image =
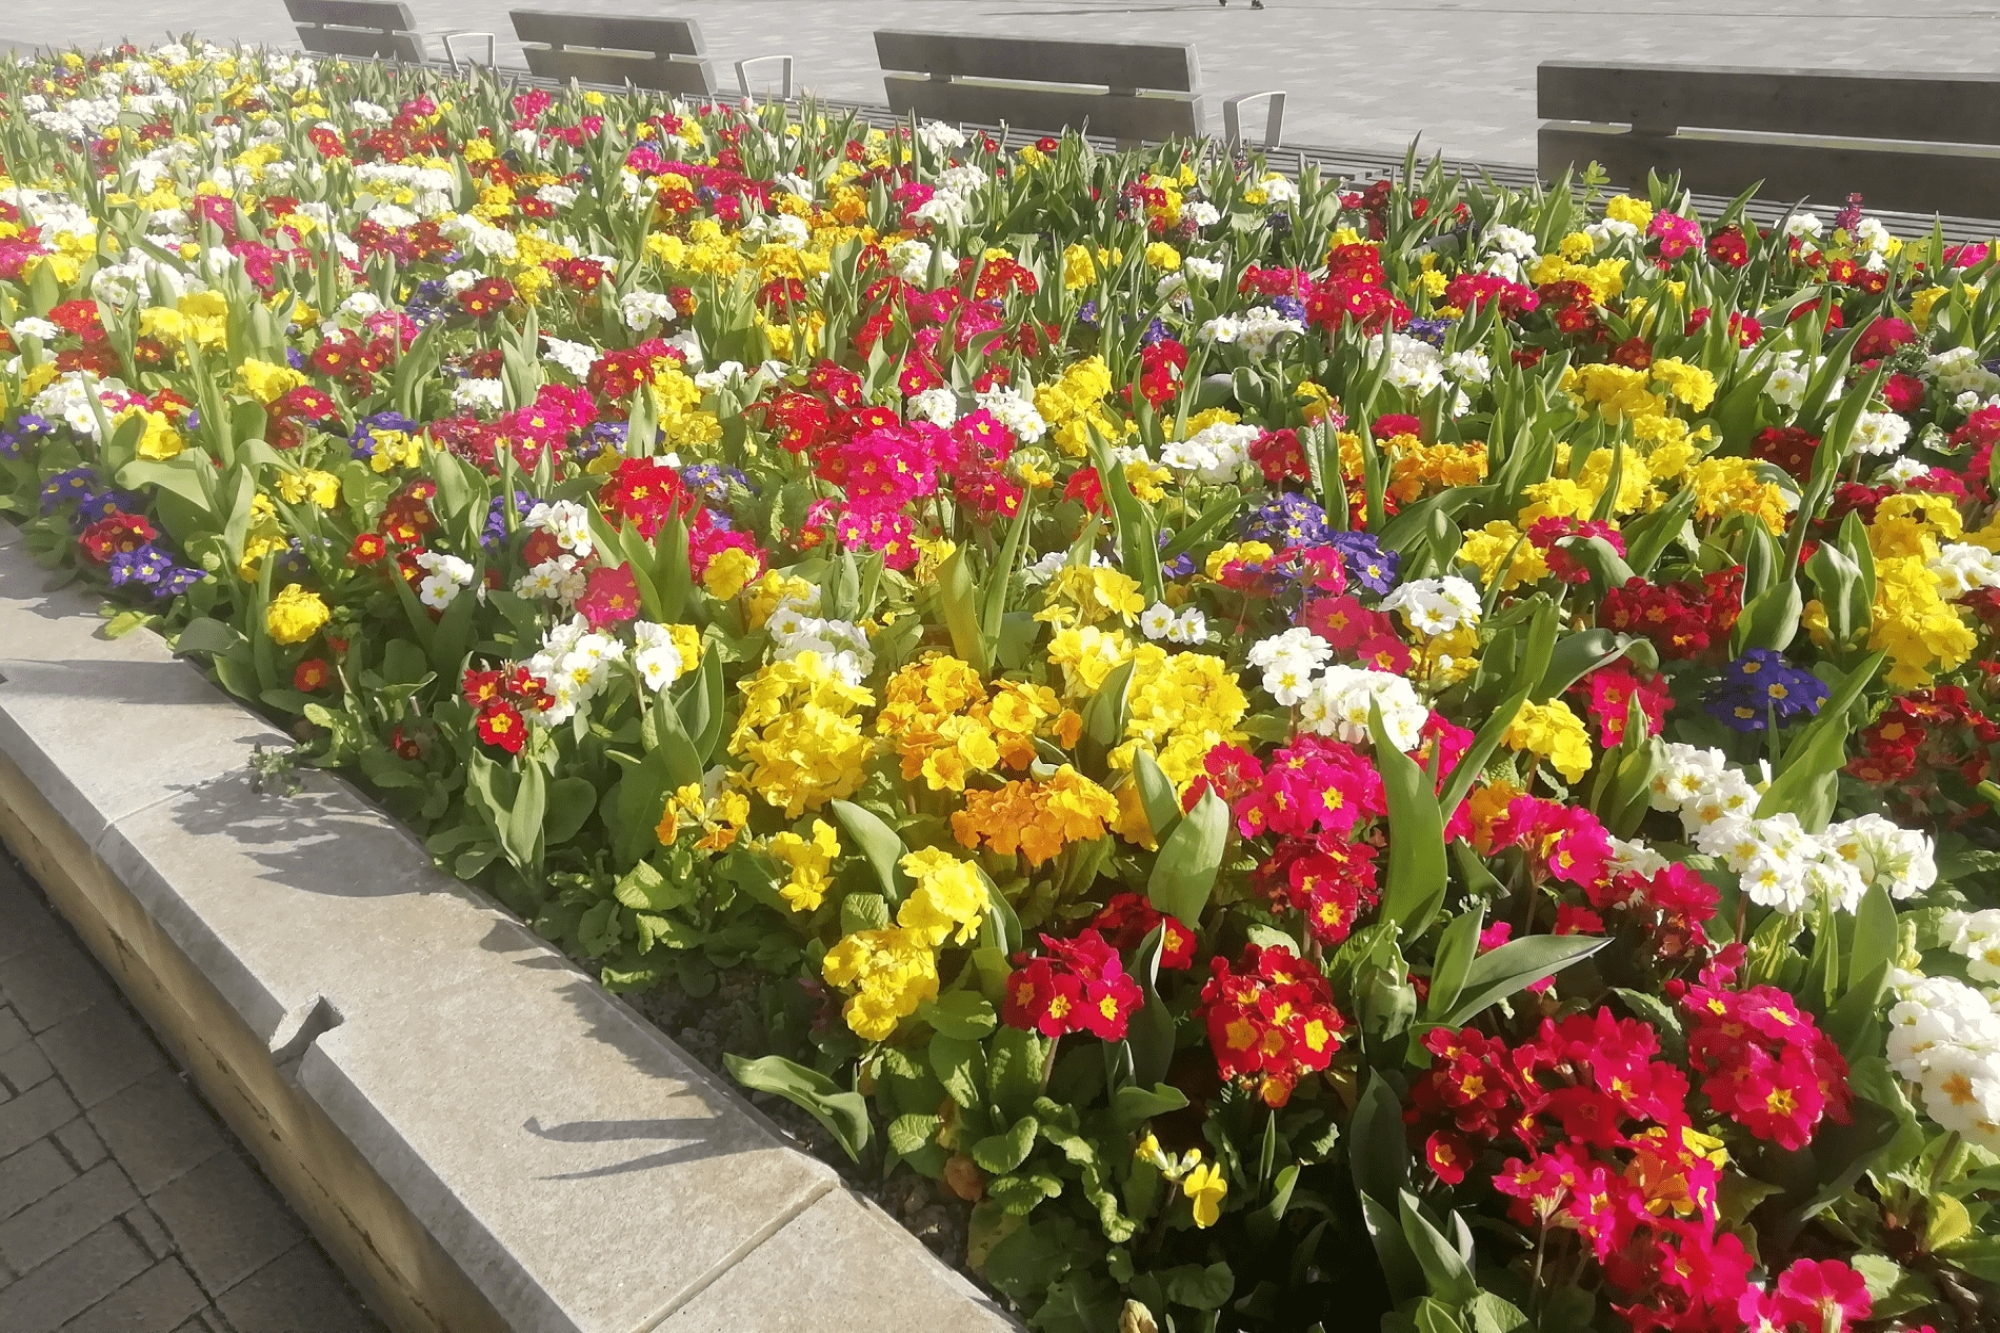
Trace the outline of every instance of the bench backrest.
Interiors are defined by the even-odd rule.
[[[408,5],[391,0],[286,0],[286,7],[306,51],[314,53],[401,60],[420,64],[427,58]]]
[[[1542,125],[1538,155],[1544,176],[1596,159],[1619,185],[1643,185],[1648,168],[1682,171],[1684,185],[1706,193],[1733,195],[1761,180],[1767,197],[1837,202],[1858,191],[1874,207],[2000,217],[2000,155],[1986,145],[2000,145],[2000,75],[1779,69],[1572,62],[1544,62],[1538,69],[1538,110],[1544,121],[1585,123]],[[1626,133],[1607,130],[1606,123],[1632,127]]]
[[[713,96],[717,90],[713,67],[705,58],[705,48],[697,22],[687,19],[516,10],[509,13],[533,75],[616,86],[629,81],[637,87],[660,90],[684,96]]]
[[[1074,127],[1126,141],[1194,137],[1203,132],[1198,61],[1190,44],[1096,42],[878,30],[875,38],[890,108],[900,115],[1051,131]]]

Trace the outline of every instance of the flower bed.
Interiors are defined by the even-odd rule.
[[[1995,694],[2000,294],[1989,249],[1890,236],[1858,207],[1761,230],[1652,199],[1489,192],[1432,174],[1346,191],[1181,147],[1106,158],[1072,136],[1013,151],[940,125],[886,135],[847,118],[537,91],[187,44],[1,69],[0,294],[7,340],[0,497],[44,562],[106,587],[109,633],[155,628],[300,738],[268,765],[347,768],[423,834],[440,867],[483,886],[622,990],[670,987],[683,1018],[721,988],[739,1000],[729,1069],[808,1112],[871,1179],[916,1173],[968,1205],[964,1261],[1043,1329],[1732,1330],[1988,1326],[2000,1313],[2000,1021],[1981,987],[2000,980]]]

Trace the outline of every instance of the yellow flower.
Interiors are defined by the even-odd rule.
[[[1691,365],[1677,358],[1664,358],[1653,362],[1650,368],[1652,380],[1663,386],[1675,398],[1697,413],[1706,410],[1712,402],[1716,391],[1716,381],[1706,369]]]
[[[275,642],[285,645],[306,642],[330,620],[330,609],[320,597],[297,584],[287,584],[268,606],[266,614],[266,628]]]
[[[754,792],[795,819],[808,808],[819,809],[827,800],[847,797],[860,787],[873,746],[863,734],[857,711],[874,703],[874,696],[864,688],[848,685],[814,650],[808,650],[789,660],[771,663],[738,685],[745,703],[729,744],[729,753],[750,763],[744,782]]]
[[[752,553],[736,547],[728,547],[714,555],[703,572],[703,587],[714,597],[724,601],[735,597],[758,571],[758,558]]]
[[[974,938],[990,901],[984,882],[972,865],[937,849],[924,849],[904,855],[899,864],[915,885],[898,910],[898,925],[932,949],[949,941],[963,946]]]
[[[1197,1227],[1205,1229],[1212,1226],[1219,1220],[1221,1205],[1228,1192],[1227,1180],[1219,1165],[1199,1162],[1181,1181],[1182,1191],[1191,1202]],[[1199,1156],[1197,1150],[1189,1156]]]
[[[1144,260],[1150,267],[1171,272],[1179,269],[1182,261],[1180,253],[1172,246],[1164,242],[1155,241],[1147,245],[1144,252]]]
[[[770,840],[769,849],[775,857],[790,867],[790,880],[778,890],[795,912],[811,912],[819,907],[831,882],[831,866],[842,850],[836,830],[822,820],[813,819],[810,841],[791,831],[780,832]]]
[[[1060,853],[1071,842],[1096,841],[1119,815],[1119,803],[1109,792],[1065,763],[1046,781],[1024,780],[1007,783],[997,791],[973,790],[966,792],[966,808],[952,815],[953,834],[961,845],[976,851],[982,840],[995,852],[1003,855],[1024,854],[1032,867],[1042,865]]]
[[[287,504],[295,505],[308,501],[322,509],[331,508],[339,502],[340,486],[338,477],[331,473],[316,469],[306,469],[299,472],[282,472],[277,479],[277,490]]]
[[[1064,286],[1066,290],[1076,290],[1092,284],[1097,278],[1097,271],[1089,249],[1081,244],[1071,244],[1064,250],[1063,257]]]
[[[1456,557],[1458,561],[1472,564],[1480,570],[1482,584],[1491,587],[1496,577],[1502,578],[1502,591],[1511,591],[1522,585],[1539,582],[1548,572],[1543,553],[1531,543],[1527,542],[1519,529],[1503,520],[1496,520],[1465,535]],[[1503,576],[1501,568],[1503,561],[1507,565]]]
[[[1524,703],[1502,738],[1508,748],[1546,758],[1568,782],[1576,782],[1588,773],[1594,761],[1587,731],[1582,723],[1562,700],[1552,700],[1546,704]]]
[[[238,367],[237,378],[241,388],[259,401],[267,405],[282,397],[291,390],[307,383],[305,376],[291,367],[248,358]]]
[[[893,928],[855,932],[838,941],[827,953],[822,964],[822,975],[831,985],[858,988],[843,1010],[850,1029],[863,1038],[879,1041],[892,1036],[900,1019],[916,1012],[920,1005],[938,994],[938,977],[934,952],[915,931]]]
[[[397,467],[416,467],[422,462],[422,436],[395,430],[376,430],[372,432],[375,447],[370,460],[370,468],[377,473],[385,473]]]
[[[1618,195],[1606,201],[1604,216],[1609,220],[1627,223],[1643,230],[1652,220],[1653,210],[1650,204],[1627,195]]]

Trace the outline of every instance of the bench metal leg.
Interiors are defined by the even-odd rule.
[[[735,67],[741,95],[746,101],[753,97],[749,72],[750,67],[775,61],[781,62],[781,87],[780,100],[788,101],[793,97],[794,60],[792,56],[775,54],[756,57],[736,62]]]
[[[1280,145],[1287,94],[1282,89],[1249,93],[1227,99],[1223,102],[1223,112],[1226,148],[1233,151],[1242,144],[1241,113],[1244,104],[1260,100],[1268,102],[1265,133],[1260,147],[1273,150]]]

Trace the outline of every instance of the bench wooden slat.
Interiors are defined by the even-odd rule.
[[[900,116],[912,113],[927,119],[1015,127],[1053,133],[1069,127],[1125,141],[1158,141],[1199,136],[1204,130],[1202,100],[1069,91],[1057,89],[934,81],[910,76],[885,75],[885,82],[890,108]]]
[[[286,0],[287,12],[295,24],[334,24],[351,28],[367,28],[385,31],[414,31],[415,25],[410,7],[394,0]]]
[[[706,53],[698,23],[691,19],[513,10],[509,13],[520,41],[545,43],[553,47],[582,47],[632,50],[684,56],[702,56]]]
[[[1687,189],[1730,198],[1762,180],[1761,197],[1787,203],[1804,198],[1831,205],[1858,191],[1872,208],[2000,218],[2000,151],[1969,148],[1775,142],[1752,139],[1637,135],[1608,127],[1545,123],[1538,133],[1538,162],[1543,177],[1551,179],[1568,167],[1598,161],[1618,187],[1643,191],[1649,169],[1665,174],[1678,169]]]
[[[541,77],[617,86],[629,80],[634,86],[690,97],[714,96],[717,91],[713,66],[707,61],[673,59],[659,54],[594,50],[559,50],[529,45],[523,49],[531,74]]]
[[[1555,61],[1538,66],[1538,111],[1542,119],[1621,123],[1664,130],[1683,127],[1933,143],[2000,144],[2000,79],[1991,74],[1772,69]]]
[[[302,46],[308,53],[393,60],[421,64],[428,59],[419,39],[414,35],[317,27],[302,24],[296,27]]]
[[[1120,89],[1196,92],[1200,87],[1198,62],[1193,44],[1088,42],[890,30],[874,33],[881,69],[929,75],[1101,86]]]

